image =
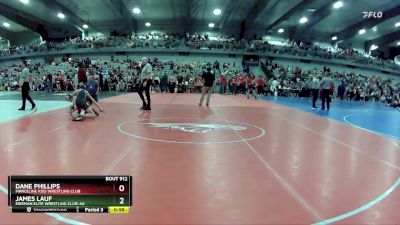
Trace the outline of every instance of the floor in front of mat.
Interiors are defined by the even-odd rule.
[[[398,139],[385,136],[341,122],[273,102],[258,100],[249,100],[241,96],[229,96],[213,95],[210,107],[198,107],[198,94],[153,94],[152,111],[138,111],[141,103],[136,93],[108,98],[100,101],[106,111],[98,119],[72,122],[61,102],[38,101],[38,108],[47,112],[19,116],[15,121],[7,118],[0,122],[0,166],[2,191],[6,191],[8,175],[133,175],[134,201],[129,214],[120,216],[105,214],[64,214],[56,216],[41,214],[12,214],[7,206],[7,194],[0,195],[0,224],[52,224],[64,222],[98,224],[310,224],[322,221],[343,224],[399,224],[400,214],[396,212],[400,205],[400,192],[397,188],[400,175],[400,151]]]

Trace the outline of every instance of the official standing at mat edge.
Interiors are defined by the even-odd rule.
[[[215,75],[211,72],[211,65],[207,65],[206,71],[203,72],[202,79],[204,83],[202,89],[202,94],[200,99],[199,106],[201,106],[203,102],[204,98],[204,97],[207,93],[207,97],[206,106],[209,106],[210,99],[213,91],[213,87],[215,79]]]
[[[139,88],[138,93],[143,103],[143,106],[139,109],[144,110],[151,110],[151,109],[150,88],[152,84],[152,74],[153,76],[152,69],[153,71],[152,65],[147,61],[149,60],[145,57],[142,58],[141,67],[141,83]],[[145,92],[147,100],[147,103],[145,100],[143,94],[143,92]]]
[[[32,99],[29,94],[30,90],[29,79],[30,72],[28,68],[27,67],[27,62],[28,61],[24,60],[21,65],[22,69],[20,78],[20,82],[19,84],[21,88],[22,100],[22,107],[19,109],[17,110],[25,110],[26,102],[27,99],[31,104],[32,107],[31,110],[36,110],[36,105]]]
[[[332,92],[331,94],[331,86],[333,85],[333,81],[331,77],[330,79],[330,70],[326,70],[324,75],[325,75],[321,82],[320,86],[322,90],[321,96],[322,104],[322,110],[325,110],[325,100],[327,104],[327,109],[329,112],[330,106]]]
[[[313,98],[312,99],[312,107],[313,109],[317,109],[316,104],[316,102],[318,98],[320,86],[320,82],[318,78],[317,79],[317,74],[314,74],[312,79],[311,86]]]

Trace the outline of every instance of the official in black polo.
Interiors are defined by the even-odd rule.
[[[30,90],[29,79],[30,72],[28,68],[27,67],[27,61],[24,60],[21,65],[22,69],[21,73],[20,80],[19,84],[21,88],[22,100],[22,107],[19,109],[17,110],[25,110],[26,100],[28,100],[31,104],[32,107],[31,110],[36,110],[36,105],[32,99],[29,94]]]
[[[202,94],[200,100],[199,106],[201,106],[203,102],[204,98],[204,97],[207,93],[207,97],[206,106],[209,106],[210,99],[213,92],[214,86],[215,76],[211,71],[211,65],[208,65],[206,69],[207,70],[203,72],[202,77],[203,83]]]
[[[332,92],[331,94],[331,88],[333,84],[333,81],[331,77],[330,76],[330,70],[326,70],[328,71],[325,71],[324,77],[320,83],[321,92],[322,106],[322,110],[325,110],[325,101],[327,104],[327,109],[329,112],[330,106]]]

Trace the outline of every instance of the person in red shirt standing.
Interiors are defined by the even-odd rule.
[[[226,76],[223,74],[221,74],[220,77],[220,94],[224,94],[226,93],[227,81]]]
[[[297,66],[294,73],[296,78],[300,78],[302,72],[300,68],[298,67]]]
[[[239,79],[239,91],[240,95],[244,94],[245,92],[245,79],[243,75],[244,74],[240,74]]]
[[[238,81],[238,77],[235,75],[232,79],[233,94],[236,95],[237,93],[237,87]]]
[[[255,78],[254,76],[248,75],[246,80],[247,84],[247,98],[250,99],[250,96],[253,95],[256,100],[257,98],[256,85]]]
[[[263,76],[259,76],[257,80],[257,91],[258,95],[263,95],[264,93],[264,88],[266,83],[264,78]]]
[[[78,84],[81,84],[82,83],[86,85],[87,83],[87,78],[85,65],[83,63],[79,63],[78,78]]]
[[[334,83],[332,83],[330,89],[330,99],[332,100],[334,94],[334,90],[335,88]]]

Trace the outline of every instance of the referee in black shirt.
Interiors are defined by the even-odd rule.
[[[203,83],[202,94],[200,100],[199,106],[201,106],[203,102],[204,98],[204,97],[207,93],[207,97],[206,106],[209,106],[210,98],[213,91],[213,87],[215,79],[215,75],[211,72],[211,67],[212,66],[208,65],[206,71],[204,71],[202,77]]]
[[[29,94],[30,89],[29,82],[29,75],[30,73],[28,68],[27,67],[27,61],[24,60],[21,66],[22,68],[20,79],[20,83],[22,98],[22,107],[17,110],[25,110],[26,100],[28,100],[31,104],[32,108],[30,109],[35,110],[36,110],[36,105],[32,99]]]
[[[333,81],[332,78],[328,77],[330,76],[330,71],[328,70],[326,71],[325,72],[325,76],[320,83],[320,85],[322,92],[321,96],[322,102],[322,110],[325,110],[325,102],[327,102],[327,109],[329,112],[330,107],[331,95],[332,95],[331,90],[331,86],[333,85]]]

